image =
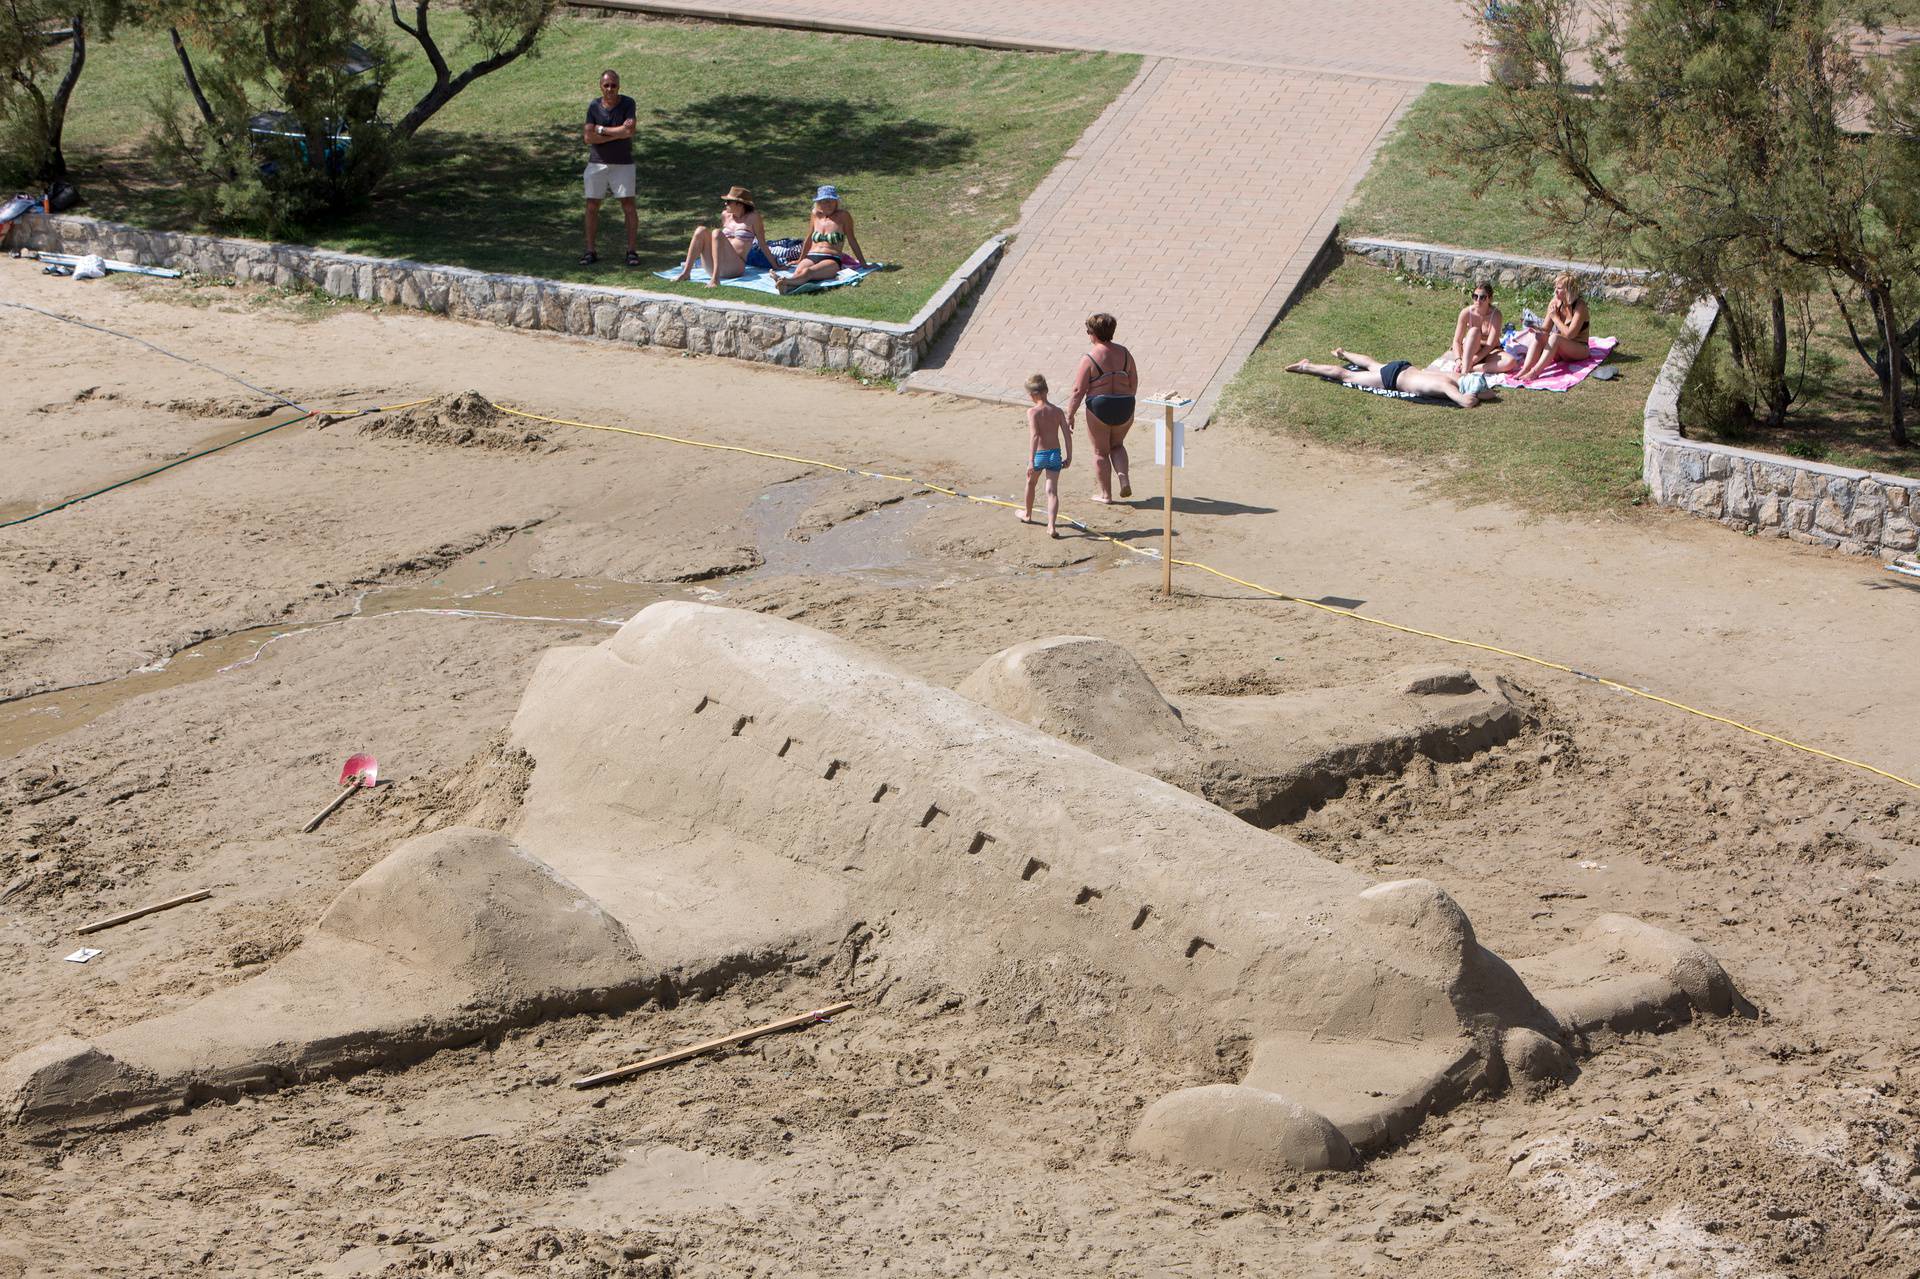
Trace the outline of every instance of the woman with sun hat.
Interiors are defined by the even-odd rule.
[[[704,262],[708,273],[707,287],[712,288],[721,280],[737,278],[751,268],[771,270],[774,264],[773,254],[767,243],[763,218],[754,206],[752,194],[747,188],[735,185],[722,197],[721,220],[717,231],[705,225],[696,227],[676,282],[688,280],[696,260]]]

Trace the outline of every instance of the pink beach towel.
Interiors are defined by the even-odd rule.
[[[1548,363],[1539,375],[1521,382],[1513,375],[1505,375],[1504,384],[1516,388],[1565,392],[1583,380],[1608,357],[1617,344],[1618,338],[1609,337],[1590,340],[1589,357],[1571,366],[1559,361]]]

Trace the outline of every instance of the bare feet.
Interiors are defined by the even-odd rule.
[[[1287,366],[1285,371],[1292,373],[1307,373],[1311,372],[1310,365],[1310,361],[1303,358]]]
[[[1331,351],[1335,358],[1347,363],[1356,363],[1348,352],[1341,348],[1336,347]]]
[[[1034,524],[1038,522],[1032,518],[1030,513],[1024,513],[1017,510],[1015,513],[1017,520],[1023,524]]]
[[[784,295],[788,291],[791,286],[791,276],[783,277],[775,275],[774,282],[777,293]]]
[[[1119,496],[1122,499],[1128,499],[1133,495],[1129,480],[1125,474],[1118,477],[1120,483]]]
[[[1058,540],[1060,536],[1057,530],[1058,529],[1050,528],[1048,533],[1051,539]]]
[[[1095,503],[1104,505],[1113,503],[1110,497],[1097,494],[1089,494],[1088,500]]]
[[[672,282],[687,282],[690,278],[690,270],[683,267],[683,271],[678,275],[672,278]]]

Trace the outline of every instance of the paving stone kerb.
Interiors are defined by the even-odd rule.
[[[1499,288],[1509,290],[1532,285],[1549,285],[1561,271],[1572,271],[1580,280],[1584,294],[1595,299],[1637,305],[1652,297],[1651,273],[1638,268],[1614,268],[1592,263],[1482,251],[1415,242],[1356,236],[1342,238],[1342,248],[1372,262],[1410,275],[1456,281],[1464,285],[1480,279],[1490,280]]]
[[[47,252],[86,254],[280,286],[304,286],[342,297],[415,308],[454,317],[636,345],[686,350],[783,366],[850,370],[865,376],[902,378],[913,370],[933,339],[999,259],[1006,240],[998,236],[981,245],[907,324],[867,321],[725,301],[550,280],[250,240],[146,229],[80,217],[32,218],[18,222],[17,243]]]
[[[1720,308],[1708,297],[1694,304],[1647,400],[1643,425],[1643,477],[1653,501],[1748,531],[1890,560],[1915,550],[1920,543],[1920,479],[1862,471],[1685,438],[1679,412],[1680,394],[1697,355],[1717,323]]]

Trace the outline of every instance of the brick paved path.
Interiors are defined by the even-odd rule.
[[[774,24],[1028,47],[1099,50],[1272,68],[1320,70],[1425,83],[1436,81],[1471,83],[1481,79],[1477,59],[1465,48],[1471,33],[1465,4],[1452,0],[1150,0],[822,0],[588,0],[606,7]]]
[[[1148,395],[1174,390],[1202,400],[1195,413],[1207,416],[1214,395],[1251,352],[1333,228],[1339,211],[1381,129],[1413,89],[1401,84],[1156,60],[1029,202],[1008,257],[970,316],[909,381],[911,388],[1021,401],[1020,383],[1035,370],[1064,388],[1086,344],[1081,321],[1092,311],[1105,310],[1120,319],[1119,341],[1134,350]]]
[[[606,7],[980,43],[1135,52],[1148,55],[1140,74],[1026,203],[1010,251],[970,315],[953,325],[907,386],[1021,403],[1020,383],[1036,369],[1064,386],[1085,346],[1081,320],[1096,309],[1114,313],[1143,370],[1142,395],[1176,391],[1199,400],[1189,421],[1205,423],[1218,393],[1258,343],[1326,240],[1385,128],[1427,82],[1478,80],[1466,10],[1455,0],[1210,0],[1202,4],[1171,0],[949,0],[589,0]]]

